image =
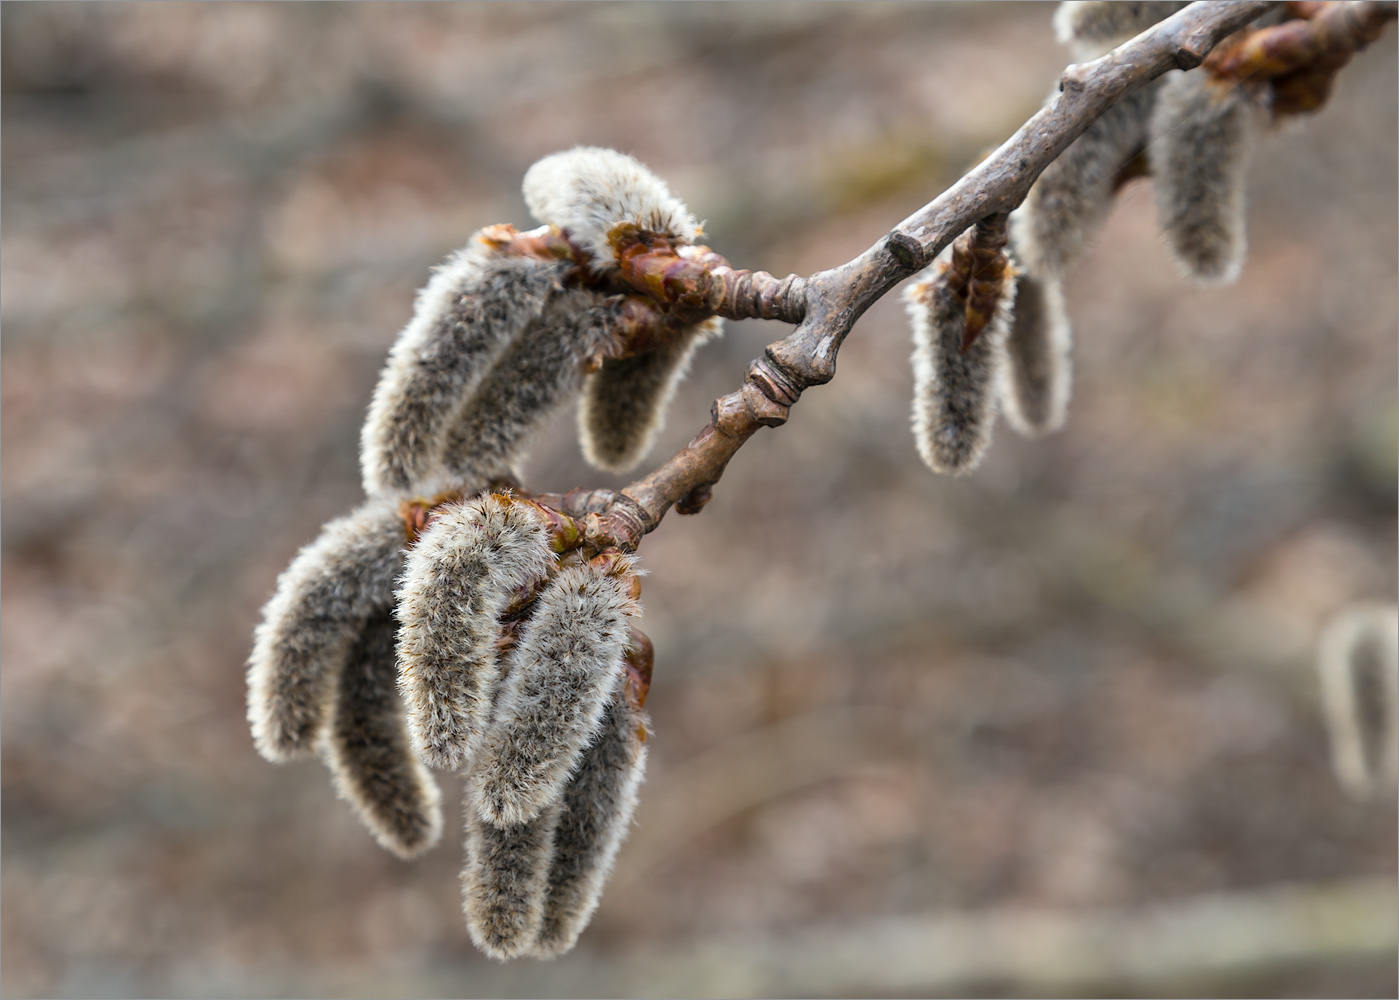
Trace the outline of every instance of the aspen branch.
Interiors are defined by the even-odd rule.
[[[1218,43],[1279,4],[1270,0],[1201,0],[1097,59],[1065,68],[1058,95],[973,170],[855,259],[807,278],[792,277],[781,281],[755,271],[741,296],[716,296],[701,287],[694,296],[696,306],[705,299],[718,314],[753,315],[801,321],[795,332],[765,348],[764,356],[750,363],[743,387],[714,401],[709,422],[684,449],[653,471],[607,499],[598,491],[586,495],[591,502],[568,512],[584,518],[589,544],[633,551],[673,505],[682,514],[701,510],[732,457],[760,427],[781,425],[804,390],[832,379],[840,346],[861,314],[896,285],[928,265],[956,237],[982,218],[1009,213],[1021,203],[1039,174],[1112,105],[1172,69],[1191,69],[1200,65]],[[684,291],[678,285],[701,283],[693,270],[671,264],[641,267],[633,286],[653,293]],[[672,276],[670,290],[657,285],[658,272]],[[765,288],[769,307],[758,308]],[[1388,7],[1364,2],[1347,6]]]

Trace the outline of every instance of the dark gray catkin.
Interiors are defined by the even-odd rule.
[[[1151,119],[1148,155],[1152,169],[1160,223],[1175,260],[1187,276],[1202,283],[1219,284],[1235,281],[1242,267],[1246,250],[1245,213],[1245,186],[1248,161],[1262,112],[1246,88],[1215,78],[1202,68],[1188,73],[1173,72],[1163,80]]]
[[[593,916],[620,846],[627,835],[637,802],[637,791],[644,776],[649,720],[643,710],[631,703],[625,685],[616,690],[604,713],[597,739],[584,755],[564,791],[554,836],[554,853],[543,910],[543,918],[533,952],[537,957],[552,958],[570,951]]]
[[[1012,320],[1006,342],[1006,369],[1001,400],[1006,419],[1013,429],[1026,436],[1037,436],[1059,429],[1065,421],[1072,387],[1072,337],[1060,282],[1054,277],[1037,277],[1028,272],[1021,272],[1017,279]]]
[[[1322,707],[1331,741],[1332,760],[1337,779],[1350,794],[1365,800],[1386,789],[1392,793],[1399,773],[1399,610],[1392,605],[1358,605],[1341,612],[1327,625],[1320,639],[1318,661]]]
[[[499,617],[516,592],[545,576],[553,558],[541,519],[530,506],[489,494],[440,510],[409,553],[398,598],[398,647],[399,687],[405,705],[412,742],[424,761],[434,767],[455,770],[464,768],[489,721],[499,673],[498,654]]]
[[[396,498],[375,498],[345,517],[329,522],[315,541],[303,548],[279,578],[276,591],[263,610],[263,620],[256,629],[248,670],[248,716],[257,748],[268,760],[281,761],[312,752],[328,711],[335,678],[368,619],[393,607],[395,583],[404,565],[404,535]]]
[[[365,491],[371,495],[390,490],[413,490],[436,473],[449,429],[498,356],[542,313],[567,265],[563,262],[506,256],[474,237],[468,246],[442,265],[419,294],[414,315],[394,345],[373,397],[362,433],[361,460]]]
[[[562,567],[539,596],[512,656],[496,705],[493,725],[474,763],[470,788],[483,820],[504,828],[529,822],[558,797],[582,755],[597,733],[603,710],[624,679],[623,654],[630,640],[629,624],[639,613],[628,576],[600,571],[589,562]]]
[[[352,646],[336,686],[334,702],[321,750],[340,796],[348,801],[382,846],[403,858],[414,857],[435,844],[442,830],[439,788],[409,743],[403,709],[398,696],[395,645],[396,622],[386,613],[369,620]]]
[[[914,402],[912,423],[919,454],[932,471],[961,476],[976,468],[989,446],[1004,375],[1006,336],[1011,318],[1014,281],[1007,280],[988,326],[966,351],[961,350],[967,305],[949,287],[941,261],[932,265],[932,276],[908,287],[903,296],[913,329]]]
[[[499,961],[524,955],[535,945],[543,919],[560,805],[554,802],[531,821],[502,828],[483,820],[468,798],[465,810],[465,865],[461,874],[464,913],[471,938],[478,948]]]

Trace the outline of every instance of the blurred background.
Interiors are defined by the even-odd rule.
[[[845,261],[875,241],[1033,113],[1068,59],[1051,38],[1052,4],[29,4],[3,5],[3,596],[3,992],[5,996],[1058,995],[1395,995],[1396,800],[1353,801],[1331,776],[1312,663],[1318,627],[1345,604],[1396,595],[1396,49],[1394,28],[1346,69],[1323,112],[1265,137],[1251,167],[1249,263],[1236,287],[1202,291],[1179,280],[1157,234],[1150,181],[1133,182],[1067,290],[1077,339],[1075,397],[1065,431],[1032,443],[1001,429],[986,465],[965,481],[936,478],[918,462],[908,425],[911,346],[895,295],[870,310],[842,351],[839,375],[742,450],[701,517],[671,517],[644,545],[646,622],[657,649],[650,770],[636,824],[596,919],[573,954],[554,963],[493,964],[470,946],[459,907],[459,793],[445,786],[449,830],[434,853],[408,865],[376,848],[314,762],[275,767],[254,754],[244,718],[244,657],[277,574],[320,525],[358,503],[357,431],[380,366],[431,266],[487,222],[530,224],[517,189],[531,161],[581,142],[630,151],[667,179],[735,265],[804,274]],[[781,327],[736,323],[699,358],[652,459],[678,449]],[[529,487],[620,486],[582,464],[568,412],[532,453]]]

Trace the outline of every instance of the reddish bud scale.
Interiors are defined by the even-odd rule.
[[[480,231],[479,240],[499,253],[508,256],[521,256],[544,260],[571,260],[581,264],[583,259],[577,248],[572,245],[557,227],[552,226],[526,233],[519,232],[513,224],[503,223],[485,227]]]
[[[429,498],[415,498],[403,501],[398,508],[403,521],[406,545],[410,547],[414,545],[423,531],[427,528],[437,510],[446,504],[458,502],[464,497],[460,490],[441,493]]]
[[[961,350],[965,352],[973,345],[992,319],[1006,283],[1015,274],[1005,251],[1008,241],[1006,215],[999,215],[978,221],[971,231],[959,238],[953,246],[952,259],[946,270],[948,289],[967,306]]]
[[[624,654],[627,677],[626,693],[632,705],[639,709],[644,707],[651,683],[654,663],[654,646],[649,637],[637,628],[631,627],[631,641]],[[644,741],[645,733],[643,728],[638,734]]]

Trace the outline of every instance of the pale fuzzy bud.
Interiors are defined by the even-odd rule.
[[[555,847],[542,923],[533,952],[537,957],[553,958],[570,951],[594,914],[620,847],[629,830],[645,768],[647,754],[645,740],[651,726],[645,713],[631,703],[624,689],[619,689],[606,709],[597,741],[587,750],[563,794],[554,840]]]
[[[340,676],[322,750],[339,796],[347,801],[382,846],[401,857],[411,858],[433,846],[441,836],[442,824],[439,788],[409,743],[402,707],[396,691],[395,621],[386,613],[369,621],[352,647]]]
[[[1368,799],[1384,789],[1393,792],[1399,773],[1399,608],[1381,605],[1364,605],[1346,610],[1329,623],[1320,639],[1318,663],[1323,711],[1331,741],[1332,760],[1336,776],[1344,788],[1357,798]]]
[[[519,466],[532,439],[560,405],[576,392],[582,379],[582,364],[604,344],[615,305],[588,291],[566,291],[552,296],[542,315],[527,325],[501,356],[456,419],[447,436],[443,459],[444,469],[468,482],[488,482],[494,479],[519,478]]]
[[[418,295],[414,316],[394,344],[372,400],[362,433],[361,461],[365,491],[371,495],[390,490],[413,490],[436,471],[450,426],[497,356],[543,309],[566,263],[500,255],[475,238],[439,268]]]
[[[1072,386],[1072,336],[1060,282],[1054,278],[1040,278],[1022,271],[1017,280],[1013,317],[1006,343],[1007,370],[1003,383],[1002,405],[1007,421],[1021,435],[1036,436],[1057,430],[1065,423]]]
[[[1245,187],[1248,162],[1260,119],[1259,109],[1246,90],[1230,82],[1215,79],[1203,69],[1187,73],[1174,72],[1163,81],[1151,120],[1149,152],[1161,226],[1175,259],[1186,276],[1207,284],[1226,284],[1238,279],[1246,254]]]
[[[664,181],[632,157],[608,148],[579,147],[541,159],[526,172],[522,188],[527,208],[539,222],[559,227],[587,254],[594,269],[604,271],[615,267],[614,248],[608,237],[616,225],[631,224],[644,231],[667,236],[676,245],[693,244],[703,231],[686,206],[672,195]]]
[[[1189,0],[1182,2],[1131,2],[1126,0],[1068,0],[1059,4],[1052,21],[1057,40],[1070,48],[1076,59],[1085,60],[1096,58],[1189,5]]]
[[[945,274],[937,273],[932,277],[909,287],[903,295],[913,329],[915,348],[913,356],[914,378],[913,428],[920,456],[933,472],[963,476],[976,468],[989,447],[1005,365],[1005,341],[1011,317],[1015,282],[1007,280],[988,326],[965,352],[962,347],[966,310],[965,303],[948,289]]]
[[[396,499],[372,499],[351,514],[327,524],[314,542],[303,548],[279,579],[276,592],[263,610],[263,620],[256,629],[247,675],[249,691],[248,715],[257,749],[268,760],[280,761],[311,752],[323,723],[333,690],[333,681],[367,618],[392,607],[395,583],[404,563],[404,535]]]
[[[623,654],[629,642],[629,621],[639,614],[628,576],[600,571],[588,562],[564,567],[540,595],[511,658],[507,676],[501,688],[490,733],[475,762],[472,777],[473,797],[484,820],[501,827],[529,822],[561,794],[563,786],[598,730],[603,710],[624,679]]]
[[[409,554],[398,599],[399,634],[398,639],[399,689],[404,701],[412,743],[426,764],[456,771],[466,766],[476,741],[489,721],[499,673],[496,644],[499,616],[518,590],[545,576],[552,557],[542,519],[531,507],[488,494],[438,512]]]
[[[535,943],[542,922],[559,809],[557,804],[548,807],[534,821],[502,829],[484,821],[468,801],[465,811],[465,865],[462,872],[463,908],[470,936],[477,947],[496,960],[508,960],[528,953]]]
[[[695,349],[722,332],[722,320],[716,317],[686,328],[674,341],[637,356],[606,360],[598,371],[586,376],[579,411],[579,430],[584,456],[593,467],[614,472],[628,471],[644,457],[664,424],[665,414],[676,389],[685,376]]]
[[[1062,276],[1068,266],[1080,255],[1107,217],[1113,203],[1115,175],[1146,143],[1148,122],[1156,90],[1154,82],[1125,97],[1107,110],[1043,171],[1030,190],[1023,207],[1011,215],[1012,238],[1018,255],[1029,270],[1039,275]]]

